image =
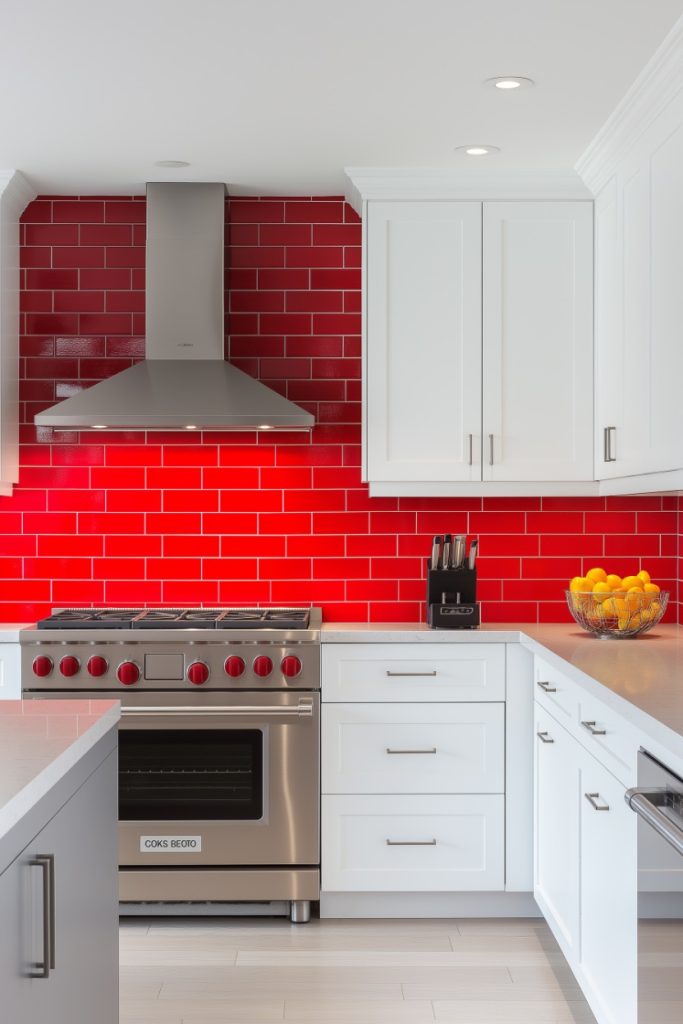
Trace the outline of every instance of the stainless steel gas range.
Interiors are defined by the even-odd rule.
[[[119,876],[121,903],[261,903],[289,900],[292,921],[308,921],[311,900],[319,899],[319,851],[320,613],[318,609],[80,609],[57,610],[33,629],[21,631],[23,698],[118,697],[122,703],[119,773]]]

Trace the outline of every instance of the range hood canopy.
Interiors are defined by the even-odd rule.
[[[147,187],[146,292],[146,360],[80,392],[35,416],[36,425],[58,428],[148,430],[208,428],[213,430],[310,429],[316,421],[309,413],[223,359],[224,316],[224,214],[225,186],[221,183],[150,183]]]

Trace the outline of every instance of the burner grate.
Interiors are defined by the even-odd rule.
[[[49,617],[38,622],[36,627],[41,630],[58,629],[209,629],[308,629],[310,617],[310,608],[274,609],[270,608],[192,609],[165,608],[160,609],[71,609],[57,610]]]

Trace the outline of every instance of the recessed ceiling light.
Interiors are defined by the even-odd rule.
[[[93,428],[94,429],[102,430],[107,429],[107,425],[95,424],[94,423]]]
[[[456,152],[460,152],[470,156],[480,157],[500,152],[499,147],[481,144],[476,145],[460,146],[456,148]]]
[[[497,77],[486,80],[486,85],[491,85],[497,89],[504,90],[515,90],[520,88],[531,87],[534,85],[534,81],[528,77],[508,76],[503,77]]]
[[[185,428],[187,430],[196,430],[198,426],[194,425],[190,424],[191,425],[186,425]]]
[[[190,166],[189,162],[181,160],[161,160],[155,162],[155,166],[166,168],[181,168]]]
[[[257,429],[262,430],[267,430],[272,429],[272,425],[268,424],[262,424],[258,425]]]

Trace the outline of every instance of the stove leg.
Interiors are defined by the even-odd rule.
[[[290,921],[295,924],[306,923],[310,921],[310,901],[304,900],[295,900],[290,902]]]

